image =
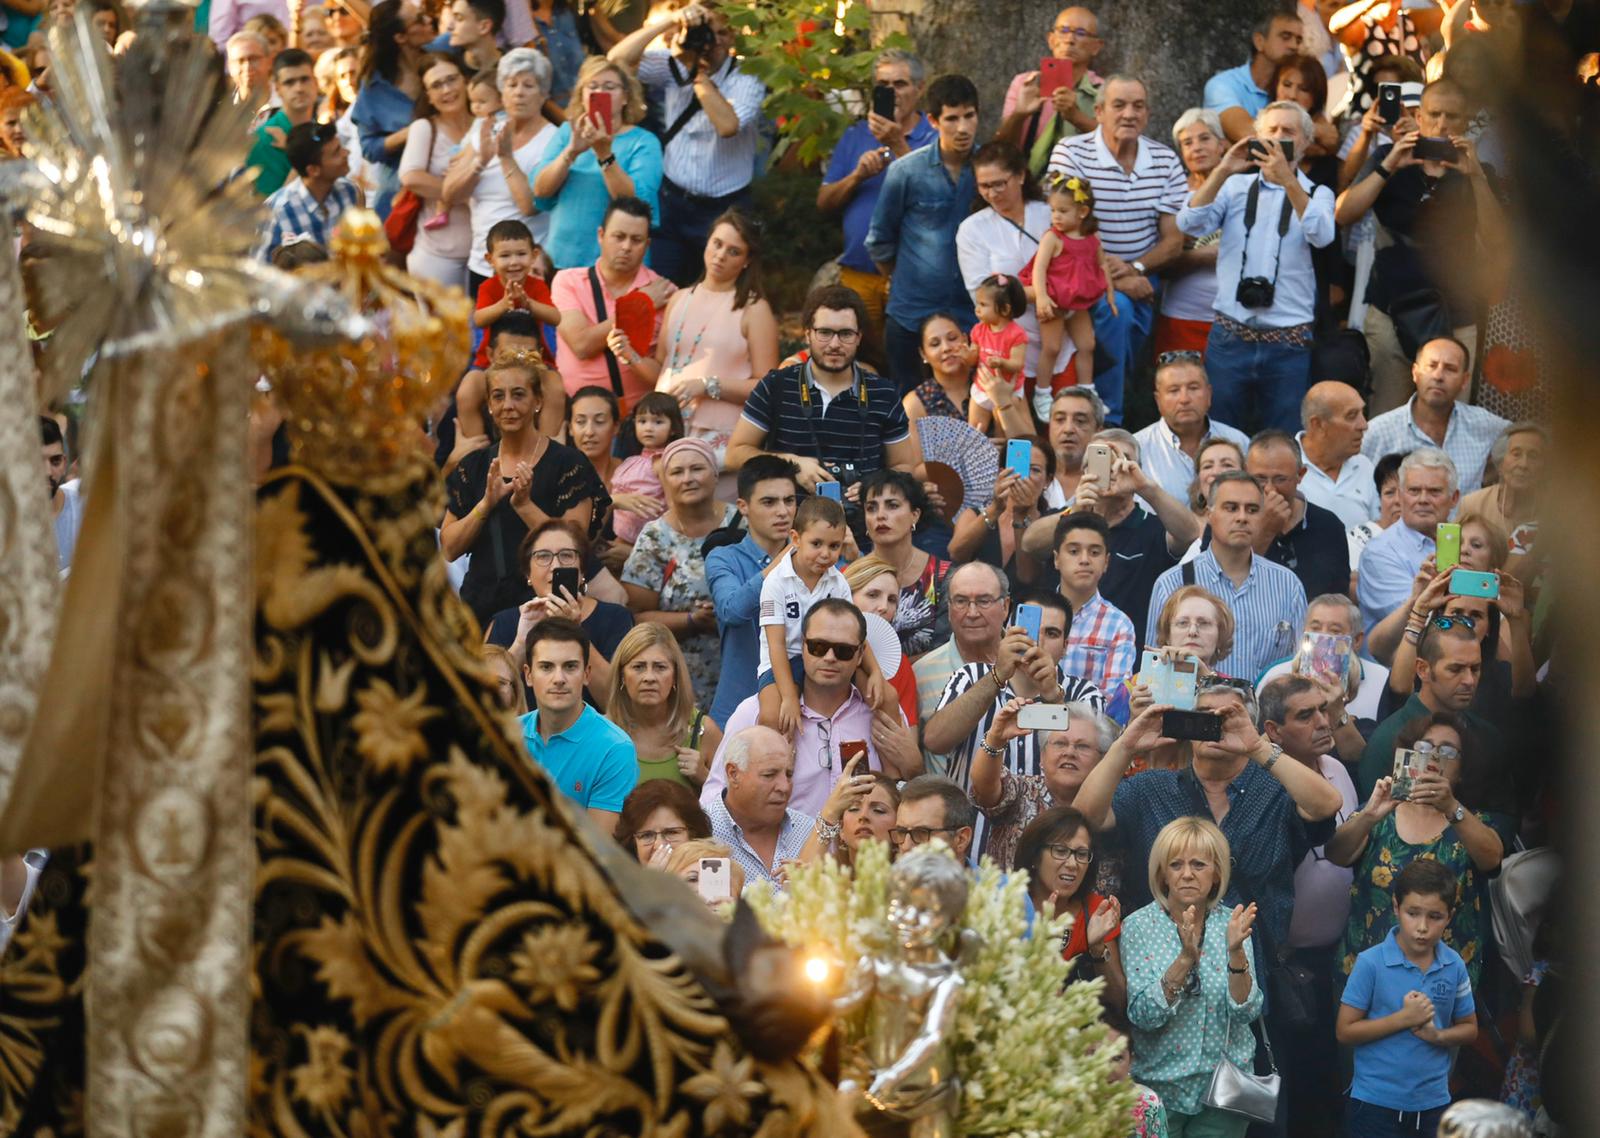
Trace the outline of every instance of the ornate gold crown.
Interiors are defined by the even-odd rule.
[[[346,211],[331,241],[331,260],[298,270],[295,276],[332,287],[369,321],[369,332],[360,339],[308,350],[263,327],[258,333],[257,355],[285,415],[293,458],[336,483],[359,483],[372,474],[395,470],[407,458],[418,454],[424,421],[442,401],[465,367],[470,347],[470,301],[462,292],[410,276],[384,263],[389,246],[377,214],[364,208]]]

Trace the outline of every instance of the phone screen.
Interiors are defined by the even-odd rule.
[[[872,113],[880,117],[893,120],[895,116],[895,92],[892,86],[880,83],[874,86],[872,97]]]

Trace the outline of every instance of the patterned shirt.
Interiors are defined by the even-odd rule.
[[[1074,613],[1062,665],[1067,674],[1081,677],[1094,685],[1102,693],[1109,692],[1135,671],[1138,657],[1138,643],[1132,620],[1097,594]]]
[[[815,826],[816,819],[792,808],[786,810],[775,848],[772,864],[767,866],[746,840],[742,829],[727,810],[724,791],[713,799],[706,807],[713,838],[729,847],[733,858],[745,871],[748,884],[763,880],[774,893],[781,889],[774,876],[776,869],[786,861],[796,859]]]
[[[361,191],[353,182],[343,178],[336,180],[324,201],[319,202],[312,196],[302,180],[296,178],[268,197],[267,202],[271,215],[269,225],[255,252],[259,259],[270,262],[272,253],[293,237],[308,238],[327,248],[332,233],[345,211],[361,202]]]
[[[1100,240],[1106,252],[1130,262],[1146,254],[1159,240],[1161,215],[1177,215],[1190,197],[1184,167],[1173,148],[1140,136],[1133,171],[1127,172],[1105,144],[1102,127],[1089,134],[1078,135],[1058,143],[1049,160],[1049,172],[1084,177],[1090,182],[1095,200],[1094,210]]]
[[[1237,587],[1223,570],[1210,548],[1192,561],[1194,582],[1214,594],[1230,607],[1235,620],[1234,650],[1214,665],[1219,673],[1255,681],[1269,665],[1289,654],[1306,619],[1307,599],[1303,585],[1291,570],[1254,554],[1245,581]],[[1146,628],[1155,629],[1159,615],[1168,598],[1183,584],[1182,565],[1162,573],[1152,592]]]
[[[1372,418],[1362,442],[1362,453],[1374,461],[1392,453],[1406,453],[1422,447],[1443,449],[1456,467],[1460,491],[1464,494],[1478,489],[1482,484],[1484,469],[1493,445],[1509,421],[1483,408],[1460,402],[1456,403],[1450,416],[1443,445],[1439,446],[1417,426],[1413,415],[1414,395],[1404,405]]]

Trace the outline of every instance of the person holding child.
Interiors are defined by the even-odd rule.
[[[1074,365],[1077,385],[1093,385],[1095,335],[1091,311],[1103,296],[1113,316],[1117,314],[1115,294],[1109,283],[1106,255],[1095,234],[1094,195],[1087,178],[1057,175],[1052,179],[1047,194],[1051,217],[1051,229],[1040,239],[1038,252],[1023,273],[1033,287],[1041,334],[1041,355],[1048,359],[1059,353],[1064,331],[1074,343]]]
[[[652,392],[642,398],[627,419],[622,434],[624,450],[633,451],[618,464],[610,482],[614,505],[613,528],[617,540],[631,546],[646,523],[660,515],[660,509],[653,509],[647,516],[632,509],[636,496],[658,503],[665,502],[659,469],[666,446],[684,436],[684,423],[677,399],[663,392]]]
[[[444,198],[444,180],[453,159],[472,128],[473,118],[468,106],[466,75],[459,63],[446,55],[426,55],[420,68],[423,93],[399,163],[400,186],[421,198],[424,219],[418,223],[413,247],[405,260],[408,273],[465,291],[472,238],[470,215],[464,205]]]
[[[1358,955],[1340,1000],[1336,1029],[1337,1040],[1354,1051],[1354,1074],[1347,1097],[1346,1132],[1350,1138],[1386,1138],[1434,1134],[1451,1099],[1449,1081],[1456,1049],[1472,1045],[1478,1034],[1473,987],[1461,956],[1442,940],[1456,909],[1460,886],[1455,876],[1437,860],[1417,859],[1395,876],[1391,892],[1394,926],[1381,942]]]

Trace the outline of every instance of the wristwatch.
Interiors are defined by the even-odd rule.
[[[719,377],[712,376],[706,378],[704,381],[706,395],[713,400],[721,400],[721,386]]]
[[[1279,759],[1283,752],[1282,746],[1275,743],[1269,743],[1270,751],[1269,755],[1263,762],[1264,769],[1270,771]]]
[[[1458,803],[1456,810],[1450,816],[1450,820],[1452,824],[1459,824],[1464,818],[1466,814],[1465,806]]]
[[[603,159],[598,160],[599,167],[603,170],[609,168],[617,162],[616,154],[612,154]]]
[[[1131,261],[1131,267],[1142,276],[1147,274],[1147,270],[1143,262],[1139,260]]]

